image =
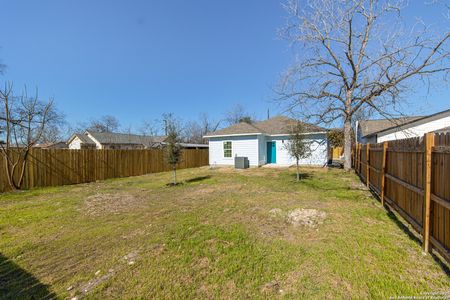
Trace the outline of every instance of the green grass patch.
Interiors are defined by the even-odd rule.
[[[171,172],[71,186],[38,189],[0,195],[0,298],[31,298],[47,296],[64,299],[74,297],[101,298],[320,298],[387,298],[395,296],[419,296],[426,292],[448,291],[450,285],[446,270],[429,255],[423,256],[419,242],[408,236],[393,215],[388,214],[368,191],[363,190],[354,174],[336,170],[302,168],[302,182],[296,183],[294,169],[253,169],[243,170],[198,168],[178,171],[178,177],[182,185],[171,187],[165,185],[171,181]],[[311,209],[327,214],[323,222],[311,226],[292,224],[287,215],[296,209]]]

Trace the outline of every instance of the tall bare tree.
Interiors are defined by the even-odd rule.
[[[99,132],[116,132],[120,129],[120,124],[119,120],[115,117],[110,115],[105,115],[98,119],[92,119],[88,125],[86,129]]]
[[[21,96],[15,96],[13,92],[13,88],[12,84],[6,84],[4,88],[0,91],[0,127],[4,129],[5,142],[0,144],[0,154],[6,163],[5,168],[6,176],[11,189],[16,190],[22,187],[26,167],[29,161],[29,154],[31,149],[42,137],[48,127],[60,122],[60,117],[56,111],[52,100],[46,102],[39,99],[37,94],[33,97],[27,97],[26,89]]]
[[[234,106],[226,113],[225,117],[225,121],[228,125],[232,125],[237,124],[241,122],[245,122],[250,123],[255,120],[254,119],[245,109],[242,105],[238,104]]]
[[[420,22],[408,26],[403,20],[402,11],[408,2],[400,0],[321,0],[307,1],[289,0],[285,5],[289,18],[286,26],[282,31],[282,35],[292,43],[298,52],[298,59],[282,78],[280,88],[280,101],[284,101],[288,109],[318,123],[331,123],[342,122],[344,131],[344,169],[349,170],[351,166],[351,125],[355,116],[365,110],[371,110],[382,116],[388,118],[401,108],[402,96],[421,80],[425,82],[432,77],[437,80],[439,74],[445,80],[450,70],[450,58],[449,45],[450,35],[448,17],[441,18],[444,25],[437,32]]]
[[[207,141],[203,138],[208,132],[212,132],[217,130],[220,125],[221,121],[214,121],[205,113],[201,113],[198,120],[186,122],[188,123],[185,126],[185,138],[186,142],[195,143],[204,143]]]

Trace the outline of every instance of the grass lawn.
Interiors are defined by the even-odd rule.
[[[61,298],[137,298],[382,298],[417,295],[426,292],[450,292],[450,281],[445,268],[428,255],[422,255],[420,244],[406,233],[394,215],[387,213],[368,191],[364,190],[354,174],[338,170],[304,169],[302,183],[295,183],[295,170],[266,168],[243,170],[198,168],[179,171],[179,177],[185,184],[167,188],[172,173],[164,173],[79,185],[41,189],[0,195],[0,298],[54,297]],[[297,224],[287,215],[298,209],[315,209],[323,219],[311,224]]]

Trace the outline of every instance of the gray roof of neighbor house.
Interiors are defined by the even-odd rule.
[[[209,144],[205,144],[189,143],[182,143],[184,142],[178,144],[183,148],[209,148]],[[161,145],[167,145],[167,143],[166,142],[162,142]]]
[[[123,144],[148,145],[152,145],[157,143],[161,143],[168,137],[164,136],[145,136],[130,134],[118,133],[96,132],[90,131],[85,132],[88,133],[100,143],[103,144]]]
[[[58,141],[60,142],[56,142],[40,143],[33,146],[34,148],[51,149],[61,149],[66,148],[68,147],[67,143],[63,141]]]
[[[95,142],[90,139],[87,135],[80,133],[76,133],[71,136],[67,143],[69,143],[76,137],[81,140],[82,143],[86,144],[90,144],[95,145]]]
[[[364,120],[363,120],[358,123],[361,132],[361,136],[364,137],[372,134],[389,128],[398,126],[424,117],[420,116],[410,116],[406,117],[387,119]]]
[[[446,117],[450,116],[450,109],[442,111],[427,116],[417,117],[408,117],[408,120],[405,122],[398,122],[392,126],[378,130],[367,135],[373,135],[377,134],[378,135],[382,133],[385,134],[391,133],[396,131],[397,130],[404,130],[411,127],[427,123],[436,120]]]
[[[255,122],[250,124],[243,122],[231,126],[214,132],[207,133],[204,137],[221,136],[231,135],[252,134],[267,134],[271,135],[284,134],[290,134],[293,127],[298,123],[296,122],[301,122],[304,126],[305,131],[309,133],[319,132],[323,132],[327,131],[327,129],[311,124],[306,123],[284,116],[276,116],[264,121]]]

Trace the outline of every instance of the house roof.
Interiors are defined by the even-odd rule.
[[[299,122],[303,125],[304,131],[309,133],[316,132],[321,132],[326,131],[326,129],[315,125],[303,122],[284,116],[276,116],[267,120],[255,123],[255,126],[261,129],[263,133],[274,134],[286,134],[291,133],[292,130],[297,124]]]
[[[409,118],[414,118],[406,122],[401,123],[372,133],[369,135],[382,134],[388,134],[396,131],[400,129],[400,130],[404,130],[411,127],[427,123],[436,120],[446,117],[450,116],[450,109],[443,111],[431,115],[419,117],[411,117]]]
[[[423,118],[423,116],[409,116],[406,117],[387,119],[363,120],[359,122],[359,127],[361,132],[361,136],[364,137],[372,134],[392,127],[396,127],[418,119]]]
[[[74,138],[76,138],[80,139],[82,143],[86,144],[90,144],[95,145],[95,142],[90,139],[87,135],[80,133],[74,133],[70,138],[67,143],[68,144],[72,142]]]
[[[185,143],[181,142],[183,143],[179,143],[180,146],[184,148],[209,148],[209,144],[205,144],[189,143]],[[167,145],[167,143],[166,142],[162,142],[161,145]]]
[[[48,149],[53,148],[67,148],[67,143],[63,141],[58,141],[60,142],[54,142],[42,143],[34,145],[33,147],[36,148]]]
[[[256,134],[265,134],[272,135],[285,134],[289,134],[294,126],[299,122],[303,124],[306,132],[310,133],[317,132],[323,132],[327,130],[323,128],[312,124],[305,123],[285,116],[276,116],[265,121],[255,122],[250,124],[243,122],[231,126],[217,131],[206,134],[206,137],[219,136],[233,135]]]
[[[130,134],[118,133],[100,132],[86,131],[86,134],[89,134],[97,141],[102,144],[124,144],[147,145],[152,145],[156,143],[161,143],[168,137],[164,136],[145,136]]]

